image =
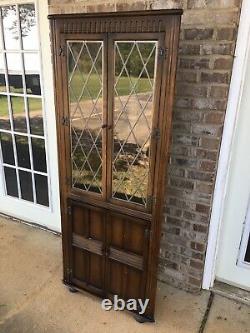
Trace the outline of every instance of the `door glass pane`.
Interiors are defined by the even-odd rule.
[[[29,118],[30,128],[31,134],[40,135],[44,135],[43,120],[42,101],[40,98],[28,98],[28,104]]]
[[[34,170],[46,173],[47,171],[46,159],[45,148],[45,143],[44,139],[36,138],[32,138],[32,148],[33,158]]]
[[[146,205],[147,200],[148,182],[150,170],[150,147],[152,127],[155,74],[157,54],[157,41],[117,41],[115,44],[115,71],[114,92],[113,125],[113,145],[112,168],[112,197],[130,202]]]
[[[16,135],[15,137],[17,153],[18,162],[18,166],[24,168],[30,169],[30,157],[28,141],[28,137],[19,135]]]
[[[103,71],[102,67],[103,47],[103,43],[98,41],[93,42],[82,41],[80,42],[68,42],[68,83],[70,106],[71,144],[72,174],[72,186],[87,191],[102,193],[102,137],[103,85]]]
[[[250,234],[249,236],[247,248],[245,255],[244,261],[250,263]]]
[[[13,120],[14,128],[15,131],[20,132],[26,133],[27,131],[26,117],[25,110],[24,98],[22,97],[11,96],[11,104]]]
[[[6,90],[6,85],[5,74],[4,57],[3,53],[0,53],[0,92],[5,92]]]
[[[6,96],[2,95],[0,95],[0,129],[2,129],[9,130],[10,128],[9,112],[8,107],[8,100]]]
[[[3,27],[4,41],[5,45],[5,49],[9,50],[18,49],[20,48],[20,43],[18,30],[17,19],[17,9],[15,5],[11,5],[13,6],[8,6],[2,7],[1,13],[2,11]]]
[[[48,181],[46,176],[41,176],[43,175],[36,174],[35,177],[35,181],[36,193],[37,203],[45,206],[49,206],[48,187]]]
[[[40,63],[39,54],[37,53],[25,53],[24,56],[24,61],[25,77],[27,93],[29,94],[36,95],[41,95],[40,78]]]
[[[21,54],[19,53],[6,53],[8,75],[8,78],[9,88],[11,92],[18,93],[23,93],[23,86],[22,69],[22,65]]]
[[[21,198],[25,200],[33,202],[33,195],[32,180],[32,176],[30,172],[19,170],[20,187],[21,191]]]
[[[34,4],[26,4],[22,5],[19,5],[19,15],[20,19],[21,27],[22,45],[24,50],[34,50],[38,49],[38,35],[36,17]]]
[[[0,138],[2,151],[3,163],[13,165],[15,164],[13,148],[13,144],[12,135],[8,133],[1,133]]]
[[[12,168],[6,167],[4,167],[4,169],[6,188],[7,194],[14,197],[18,197],[18,190],[17,181],[16,170]]]

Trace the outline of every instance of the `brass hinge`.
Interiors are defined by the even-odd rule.
[[[68,126],[69,124],[69,118],[64,116],[63,115],[61,122],[63,126]]]
[[[60,46],[59,49],[58,54],[59,56],[63,56],[64,58],[65,54],[65,47],[64,46]]]
[[[159,128],[155,128],[154,130],[153,128],[152,134],[152,138],[156,140],[159,140],[160,138],[160,129]]]
[[[159,47],[159,55],[160,57],[164,57],[165,60],[167,58],[168,50],[167,48]]]
[[[68,205],[67,210],[68,215],[71,215],[72,213],[72,209],[70,205],[69,207]]]

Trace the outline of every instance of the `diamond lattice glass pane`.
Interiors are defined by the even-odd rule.
[[[68,42],[68,84],[70,104],[71,143],[72,175],[72,186],[87,191],[102,193],[102,138],[103,84],[103,66],[102,62],[103,52],[103,42],[98,42],[82,41],[80,42]]]
[[[146,205],[150,167],[150,147],[152,127],[154,86],[155,76],[157,41],[134,41],[118,42],[115,43],[115,79],[114,90],[115,94],[114,103],[113,130],[114,128],[112,174],[113,197],[135,203]]]

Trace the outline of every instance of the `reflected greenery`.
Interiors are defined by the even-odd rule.
[[[77,135],[72,135],[72,146],[74,151],[72,177],[75,182],[74,187],[84,190],[90,186],[90,190],[95,192],[100,193],[100,190],[102,182],[102,169],[99,167],[101,162],[100,157],[102,153],[102,142],[100,136],[96,141],[97,150],[93,149],[90,155],[89,153],[92,146],[91,134],[94,138],[98,135],[98,131],[90,130],[81,132],[81,130],[74,129]],[[138,156],[138,149],[142,148],[136,144],[114,139],[114,155],[116,155],[120,149],[120,145],[122,144],[125,153],[119,154],[119,158],[115,162],[116,171],[113,176],[113,187],[116,188],[122,179],[122,187],[119,186],[120,190],[124,190],[116,193],[116,198],[125,199],[126,195],[131,196],[139,185],[142,193],[147,193],[147,188],[148,180],[146,176],[148,168],[148,156],[149,152],[148,149],[142,149],[142,153]],[[142,204],[144,203],[141,196],[137,192],[132,201]],[[89,154],[87,164],[86,159],[82,151],[83,150],[87,156]],[[76,145],[80,136],[81,135],[80,143],[75,150]],[[93,178],[93,172],[96,173],[95,180]],[[133,166],[128,166],[134,161]],[[79,173],[79,171],[83,165],[84,167]],[[77,169],[73,166],[77,164]]]
[[[0,95],[0,116],[8,116],[8,107],[6,107],[6,96],[2,95]],[[22,113],[23,111],[23,97],[15,97],[15,113]],[[30,107],[32,110],[33,111],[41,110],[41,103],[40,99],[32,98],[32,100],[30,102]]]
[[[35,9],[34,4],[24,4],[19,7],[19,15],[21,23],[22,32],[22,36],[24,37],[28,35],[32,27],[36,25],[35,13]],[[16,7],[15,5],[11,5],[9,6],[3,6],[2,9],[2,17],[5,18],[9,15],[13,13],[17,14],[16,13]],[[13,20],[12,25],[9,29],[12,33],[14,39],[17,39],[18,33],[18,20],[17,19]]]

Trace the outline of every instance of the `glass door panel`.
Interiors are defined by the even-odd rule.
[[[32,202],[35,204],[50,207],[49,192],[50,181],[49,179],[47,163],[48,158],[46,153],[47,147],[44,122],[44,109],[43,92],[41,88],[41,69],[38,32],[37,29],[37,18],[34,4],[21,4],[23,5],[0,6],[0,163],[2,167],[4,179],[5,194],[9,196]],[[39,195],[42,191],[46,200],[40,200]],[[43,183],[35,181],[40,178],[44,179]]]
[[[245,262],[250,263],[250,234],[249,236],[248,243],[244,259]]]
[[[114,82],[113,123],[113,143],[112,166],[112,198],[147,206],[148,191],[151,168],[150,162],[151,158],[151,143],[154,107],[154,97],[157,61],[158,41],[115,41],[114,48],[115,77]]]
[[[72,187],[90,192],[102,194],[103,189],[102,180],[103,159],[102,146],[103,103],[103,41],[67,41],[68,63],[68,88],[70,121],[71,141]]]

